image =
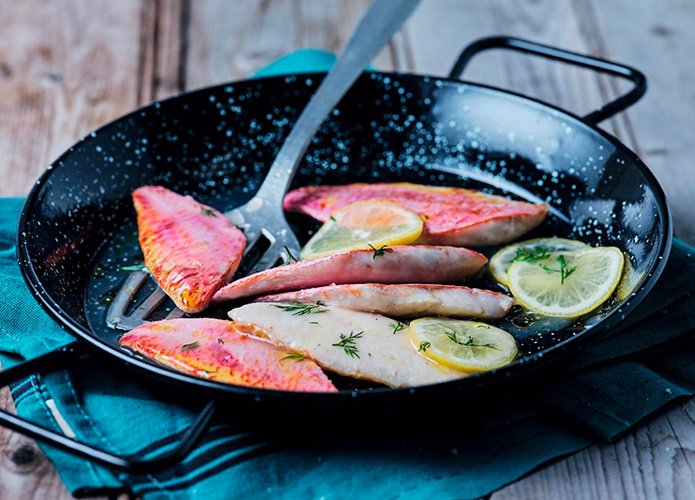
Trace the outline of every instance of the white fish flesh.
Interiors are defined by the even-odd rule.
[[[232,310],[228,313],[240,333],[267,339],[273,343],[311,358],[324,368],[342,375],[379,382],[392,387],[407,387],[437,383],[464,377],[466,373],[437,364],[420,353],[411,340],[408,327],[388,317],[341,308],[312,305],[252,303]]]

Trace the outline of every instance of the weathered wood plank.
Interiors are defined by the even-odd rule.
[[[635,1],[630,3],[629,10],[618,2],[593,1],[577,3],[593,17],[589,20],[603,32],[606,48],[615,59],[629,61],[646,73],[650,84],[648,94],[629,113],[644,161],[653,171],[666,191],[673,211],[676,235],[691,244],[695,244],[695,217],[691,208],[695,185],[695,177],[692,172],[695,155],[695,112],[695,93],[692,88],[695,77],[695,67],[692,62],[695,51],[695,37],[693,33],[695,14],[695,3],[685,0],[670,0],[666,2]],[[625,20],[629,11],[629,23]]]
[[[204,0],[191,3],[191,26],[188,45],[186,80],[187,88],[196,88],[232,80],[244,78],[277,59],[300,48],[316,48],[336,52],[343,46],[368,4],[368,0],[345,2],[334,0],[305,0],[297,1],[267,0],[263,1],[245,0],[230,2],[223,0]],[[393,69],[391,53],[387,46],[373,62],[379,67],[385,69]]]
[[[426,0],[407,25],[407,32],[411,40],[410,48],[415,72],[438,75],[446,75],[463,48],[478,38],[500,34],[519,37],[583,53],[591,53],[591,48],[583,36],[571,2],[567,0],[554,1],[500,0],[481,2],[460,2],[456,0]],[[608,97],[599,84],[594,72],[539,58],[506,51],[487,51],[472,60],[463,77],[467,80],[478,81],[536,97],[582,115],[592,111],[606,102]],[[607,130],[616,133],[617,125],[612,121],[606,125]]]
[[[149,18],[145,15],[154,3],[137,0],[108,1],[75,0],[54,2],[0,0],[0,24],[3,28],[0,40],[0,170],[4,182],[0,186],[0,196],[23,196],[50,162],[84,134],[106,122],[133,109],[140,101],[140,83],[145,55],[141,53],[141,33],[144,46],[151,45],[152,31],[140,25]],[[0,428],[0,499],[66,499],[71,497],[51,464],[32,441]],[[0,394],[0,407],[15,410],[6,390]],[[148,92],[155,96],[159,90],[150,90],[153,86],[148,84]],[[165,65],[157,74],[166,74]]]
[[[596,445],[545,468],[516,483],[509,486],[493,495],[492,500],[519,499],[517,498],[592,500],[599,499],[620,499],[641,500],[674,498],[681,499],[695,498],[695,486],[693,470],[693,415],[695,404],[690,401],[650,420],[613,444]],[[670,419],[677,421],[676,427],[671,425]]]
[[[92,2],[81,0],[48,3],[35,1],[17,2],[2,0],[0,7],[0,22],[3,27],[3,35],[0,39],[0,117],[0,155],[4,176],[0,192],[2,196],[17,196],[26,194],[34,181],[52,160],[80,137],[100,125],[132,109],[137,102],[138,32],[140,17],[140,2],[135,0],[119,2]]]
[[[156,1],[144,1],[142,5],[140,36],[139,87],[138,104],[141,105],[179,93],[186,88],[186,76],[185,72],[188,35],[188,25],[190,13],[190,0],[158,0]]]
[[[18,498],[33,499],[56,499],[71,498],[68,492],[55,471],[54,467],[33,441],[16,433],[1,429],[0,434],[0,499]],[[9,390],[5,389],[0,392],[0,407],[7,409],[15,413]]]

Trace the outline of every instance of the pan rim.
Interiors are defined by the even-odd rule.
[[[548,348],[518,360],[502,368],[440,383],[413,387],[345,390],[334,393],[285,391],[233,385],[199,378],[142,359],[127,351],[113,347],[76,321],[59,306],[42,284],[29,257],[29,243],[27,227],[28,216],[35,208],[40,190],[49,178],[57,169],[49,167],[34,184],[24,202],[18,223],[16,238],[17,257],[21,273],[35,299],[48,314],[72,335],[87,342],[98,349],[94,354],[107,354],[135,369],[170,382],[182,383],[191,389],[196,388],[257,402],[267,399],[291,399],[293,403],[328,405],[341,404],[392,402],[394,397],[412,399],[415,394],[431,396],[476,390],[485,387],[498,386],[548,366],[577,351],[593,339],[615,327],[643,301],[662,273],[671,250],[673,234],[672,213],[663,189],[654,175],[636,154],[619,140],[593,123],[557,106],[522,94],[488,85],[457,79],[408,73],[372,71],[362,77],[374,74],[399,78],[427,79],[482,89],[502,97],[512,97],[528,105],[557,113],[576,122],[606,140],[633,162],[643,175],[656,200],[658,212],[663,221],[664,229],[657,253],[657,261],[627,302],[612,311],[595,325]],[[76,142],[80,143],[117,123],[162,103],[178,100],[195,94],[215,91],[229,86],[284,79],[298,74],[284,75],[233,81],[180,93],[163,100],[151,102],[105,124]],[[302,77],[323,77],[325,72],[300,73]],[[51,165],[59,162],[71,153],[72,146],[61,154]]]

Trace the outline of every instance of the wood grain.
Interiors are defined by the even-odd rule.
[[[318,48],[334,52],[339,50],[349,36],[370,1],[358,0],[348,2],[336,0],[263,0],[242,0],[234,2],[223,0],[199,0],[191,3],[191,13],[186,74],[187,88],[197,88],[245,77],[285,55],[300,48]],[[385,69],[392,69],[390,48],[386,47],[375,59],[374,64]]]
[[[597,27],[603,35],[604,43],[611,56],[617,60],[630,61],[646,73],[650,84],[648,94],[629,113],[642,157],[658,178],[669,198],[674,217],[675,234],[690,244],[695,244],[695,222],[692,210],[692,198],[695,191],[695,178],[692,174],[695,155],[695,93],[693,85],[695,74],[693,59],[695,52],[695,3],[687,0],[670,0],[666,3],[641,0],[630,3],[629,31],[621,17],[625,15],[620,2],[591,0],[575,2],[582,7],[578,14]]]
[[[0,148],[1,196],[24,195],[47,164],[82,135],[134,107],[185,90],[242,78],[299,47],[339,51],[370,0],[99,0],[66,0],[55,2],[0,0]],[[382,69],[445,75],[461,49],[473,39],[494,34],[508,34],[628,63],[645,71],[651,83],[647,98],[603,127],[641,154],[663,184],[674,210],[677,235],[695,244],[695,216],[690,208],[695,190],[695,177],[689,173],[695,147],[692,131],[695,127],[695,68],[690,61],[695,50],[695,6],[688,0],[634,1],[628,10],[621,0],[489,0],[483,1],[425,0],[408,24],[379,55],[373,64]],[[647,421],[614,444],[597,445],[551,465],[492,495],[492,499],[695,498],[695,403],[691,400]],[[588,112],[626,88],[616,80],[552,62],[496,51],[474,59],[464,77],[530,94],[580,113]],[[0,500],[22,498],[70,499],[55,470],[31,441],[0,428]],[[0,392],[0,407],[13,408],[6,391]]]
[[[22,498],[43,499],[59,499],[71,497],[49,461],[33,441],[18,434],[2,429],[0,433],[0,499],[18,499]],[[0,407],[10,410],[15,413],[9,390],[3,389],[0,393]]]
[[[49,163],[82,136],[101,125],[133,109],[140,101],[142,48],[151,45],[152,31],[146,28],[141,35],[141,23],[149,3],[138,0],[69,0],[54,2],[0,0],[0,24],[2,31],[0,38],[0,165],[3,181],[0,185],[0,196],[24,196]],[[51,464],[32,441],[0,428],[0,500],[72,498]],[[0,400],[0,407],[14,409],[7,392],[3,391]],[[157,90],[147,90],[156,96]]]
[[[4,196],[21,196],[26,194],[33,183],[53,159],[83,135],[102,124],[132,109],[137,103],[138,32],[140,17],[140,1],[126,0],[117,2],[77,0],[49,2],[3,0],[0,4],[0,24],[3,28],[0,44],[0,60],[2,64],[0,79],[0,154],[4,176],[0,194]]]

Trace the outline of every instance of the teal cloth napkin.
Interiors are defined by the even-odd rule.
[[[677,240],[661,280],[636,313],[629,317],[620,331],[616,331],[589,346],[570,361],[568,369],[545,384],[538,383],[481,411],[474,422],[462,429],[446,422],[456,422],[456,415],[432,414],[431,422],[414,422],[414,432],[405,436],[323,438],[320,442],[286,443],[282,445],[233,423],[233,415],[214,424],[198,447],[181,464],[159,473],[140,475],[117,473],[41,444],[70,491],[78,496],[127,490],[147,500],[257,498],[474,499],[495,490],[551,460],[572,453],[601,440],[612,440],[643,418],[674,399],[695,394],[695,349],[694,328],[695,250]],[[195,411],[171,400],[162,401],[160,391],[127,371],[87,360],[78,371],[66,370],[27,378],[11,388],[19,415],[59,432],[54,406],[79,439],[115,453],[147,459],[171,450],[195,416]],[[0,287],[5,299],[0,307],[0,360],[5,368],[74,341],[40,309],[24,284],[16,264],[14,234],[22,199],[0,199]],[[330,54],[312,52],[309,66],[300,52],[274,66],[283,72],[326,70],[334,60]]]

